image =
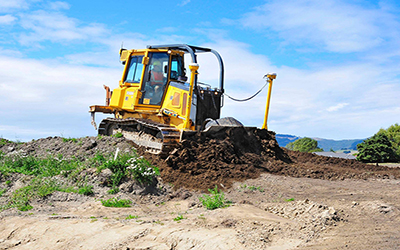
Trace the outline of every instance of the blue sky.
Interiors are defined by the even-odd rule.
[[[123,42],[125,48],[142,48],[150,44],[186,43],[193,45],[210,47],[218,51],[224,59],[226,93],[237,98],[245,98],[256,92],[265,82],[262,78],[267,72],[276,72],[278,76],[273,86],[269,120],[269,129],[279,133],[334,139],[367,138],[378,131],[400,121],[400,4],[395,1],[329,1],[300,0],[278,1],[201,1],[191,0],[167,1],[86,1],[0,0],[0,137],[23,141],[51,136],[75,137],[92,136],[97,134],[90,124],[88,106],[95,104],[104,104],[104,84],[116,89],[122,70],[117,53]],[[226,98],[222,116],[234,116],[248,126],[262,126],[267,93],[266,89],[250,102],[236,103]],[[212,57],[200,56],[200,81],[216,83],[218,78],[217,65]],[[97,123],[103,117],[97,116]]]

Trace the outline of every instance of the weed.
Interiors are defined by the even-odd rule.
[[[117,134],[112,135],[112,137],[119,138],[123,137],[123,134],[119,132],[115,133]]]
[[[133,215],[129,215],[124,219],[128,220],[133,219],[137,219],[140,217],[136,215],[131,216]]]
[[[205,219],[204,214],[201,214],[197,217],[200,219],[205,220],[206,218]]]
[[[252,191],[256,191],[257,190],[261,192],[264,192],[264,189],[260,187],[252,186],[248,186],[245,184],[244,184],[240,186],[240,188],[245,189],[247,188],[248,189]],[[239,191],[241,191],[240,189]]]
[[[75,138],[63,138],[63,142],[71,142],[75,143],[79,141]]]
[[[121,182],[123,178],[127,177],[131,177],[139,182],[143,184],[148,184],[152,182],[154,177],[155,176],[160,174],[158,168],[151,165],[147,160],[142,157],[133,156],[130,154],[119,155],[116,159],[110,159],[102,163],[102,165],[98,167],[98,171],[107,168],[111,170],[113,174],[112,173],[111,180],[113,189],[115,189]],[[104,159],[98,159],[102,161]]]
[[[107,191],[109,194],[115,194],[119,192],[119,188],[117,187],[115,187]]]
[[[97,137],[99,140],[103,139],[103,136],[99,134],[98,133]]]
[[[165,224],[159,220],[153,222],[156,224],[163,225]]]
[[[15,191],[13,193],[8,204],[8,207],[16,207],[21,211],[25,211],[29,210],[33,208],[29,203],[32,199],[37,198],[45,197],[51,194],[56,191],[69,192],[76,192],[74,188],[66,186],[62,186],[53,179],[37,177],[31,180],[30,184]]]
[[[296,200],[293,198],[289,198],[291,199],[286,199],[285,202],[290,202]]]
[[[112,199],[105,200],[101,200],[102,205],[106,207],[131,207],[132,201],[126,199],[110,198]]]
[[[81,194],[89,196],[89,195],[93,195],[94,191],[93,193],[93,186],[89,185],[85,185],[81,187],[78,190],[78,194]]]
[[[2,197],[2,195],[8,190],[6,189],[0,189],[0,197]]]
[[[178,223],[182,220],[186,218],[182,217],[184,216],[180,214],[178,216],[173,219],[173,220],[178,222]]]
[[[9,180],[8,180],[4,183],[8,186],[12,185],[11,184],[11,181]]]
[[[129,159],[127,163],[130,165],[127,168],[129,173],[132,177],[134,179],[140,182],[141,183],[151,183],[153,180],[154,176],[160,175],[159,169],[158,168],[151,165],[147,160],[142,157],[135,157],[137,158],[133,158]]]
[[[5,144],[11,143],[11,142],[5,139],[1,138],[0,139],[0,146],[7,145]]]
[[[228,202],[225,200],[224,193],[219,191],[217,187],[216,185],[214,189],[208,189],[208,191],[212,194],[210,195],[204,195],[201,197],[199,197],[200,202],[202,202],[203,206],[205,206],[208,210],[212,210],[218,208],[226,207],[229,206]]]

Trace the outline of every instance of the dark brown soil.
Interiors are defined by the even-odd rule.
[[[183,187],[190,189],[205,190],[217,186],[222,189],[231,187],[233,182],[248,179],[258,178],[264,172],[280,175],[332,180],[379,178],[400,178],[400,169],[369,165],[353,160],[319,156],[309,153],[294,152],[280,147],[275,139],[275,133],[270,131],[255,129],[248,129],[237,127],[224,130],[211,136],[199,135],[190,139],[182,141],[177,149],[171,152],[169,156],[165,159],[148,154],[145,155],[156,165],[160,167],[162,180],[171,184],[176,188]]]

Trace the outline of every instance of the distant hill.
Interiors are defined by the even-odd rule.
[[[278,143],[281,147],[284,147],[289,143],[301,138],[301,137],[296,136],[292,135],[282,134],[276,134],[276,139]]]
[[[325,151],[330,151],[331,149],[335,151],[340,150],[357,150],[356,146],[360,143],[365,139],[340,140],[335,140],[318,138],[312,138],[318,142],[318,147],[323,149]],[[281,147],[284,147],[289,143],[301,138],[297,136],[284,134],[276,134],[276,139],[278,143]]]

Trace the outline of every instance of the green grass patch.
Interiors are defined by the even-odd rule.
[[[112,199],[105,200],[101,200],[102,205],[106,207],[131,207],[132,201],[126,199],[110,198]]]
[[[0,138],[0,146],[1,146],[11,143],[11,141],[9,141],[3,138]]]
[[[94,194],[93,190],[93,186],[89,185],[85,185],[81,186],[78,190],[78,194],[79,194],[88,195],[86,196],[92,195]]]
[[[122,138],[123,136],[123,134],[119,132],[118,132],[115,134],[111,136],[117,138]]]
[[[187,219],[183,217],[184,216],[180,214],[172,220],[175,220],[173,221],[179,222],[184,219]]]
[[[73,157],[66,159],[60,154],[56,156],[48,156],[44,158],[40,158],[31,156],[15,155],[5,156],[4,152],[0,152],[0,174],[7,175],[13,173],[20,173],[28,176],[32,176],[26,186],[15,191],[10,195],[6,205],[1,206],[0,210],[15,207],[22,211],[26,211],[33,208],[29,203],[34,199],[47,196],[55,191],[79,193],[85,195],[93,195],[93,186],[86,184],[86,180],[80,176],[81,171],[88,168],[95,168],[99,171],[107,168],[111,170],[112,174],[109,181],[111,189],[109,193],[116,193],[119,191],[118,187],[124,179],[132,178],[143,184],[150,184],[159,173],[158,168],[151,165],[146,159],[137,156],[135,152],[120,154],[115,160],[113,155],[97,154],[91,158],[81,160]],[[70,185],[61,184],[53,177],[61,175],[69,180]],[[12,185],[11,181],[7,180],[5,185]],[[5,191],[0,190],[3,194]]]
[[[6,189],[0,189],[0,197],[2,197],[2,195],[8,190]]]
[[[201,197],[199,197],[200,202],[202,202],[203,206],[207,208],[208,210],[212,210],[229,206],[230,201],[225,200],[224,193],[218,190],[217,186],[216,185],[214,189],[208,189],[208,191],[212,194],[210,195],[204,195]]]
[[[76,143],[79,141],[75,138],[63,138],[63,142],[71,142]]]
[[[27,211],[33,208],[30,204],[31,199],[46,197],[56,191],[67,192],[76,192],[76,190],[72,187],[59,184],[56,180],[37,177],[31,180],[30,184],[14,191],[6,207],[8,208],[15,207],[21,211]]]
[[[136,215],[129,215],[124,219],[128,220],[133,219],[137,219],[140,217]]]

